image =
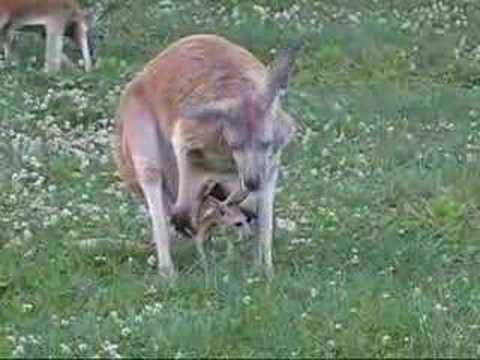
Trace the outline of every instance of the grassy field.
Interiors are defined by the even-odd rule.
[[[198,1],[186,2],[134,0],[104,16],[98,66],[91,74],[77,70],[50,77],[40,72],[43,56],[41,39],[29,33],[18,42],[24,59],[18,66],[0,62],[0,357],[142,357],[152,356],[187,357],[476,357],[480,356],[480,87],[480,7],[468,0],[444,1],[383,0],[273,1]],[[272,51],[300,34],[308,40],[297,66],[288,95],[287,109],[297,118],[302,128],[293,144],[285,151],[277,205],[277,228],[274,257],[276,276],[269,285],[255,270],[246,243],[235,242],[233,233],[217,234],[214,245],[215,269],[207,281],[192,245],[180,243],[173,255],[182,275],[174,286],[163,285],[155,270],[153,253],[133,248],[130,243],[148,240],[151,228],[141,201],[125,192],[116,175],[111,156],[112,119],[121,89],[142,65],[176,38],[195,32],[214,32],[240,43],[265,62],[271,61]],[[87,239],[112,239],[94,248],[80,247]]]

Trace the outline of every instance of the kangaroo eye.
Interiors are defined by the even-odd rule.
[[[259,143],[261,149],[267,150],[272,146],[273,142],[271,141],[261,141],[260,144]]]
[[[242,149],[243,148],[243,144],[241,143],[237,143],[235,142],[230,144],[230,149],[234,151],[237,151]]]

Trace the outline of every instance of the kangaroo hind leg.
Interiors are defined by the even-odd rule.
[[[162,169],[161,153],[162,145],[162,138],[159,133],[155,116],[139,99],[133,97],[128,99],[128,106],[123,107],[119,121],[123,122],[122,142],[128,146],[128,150],[138,184],[142,190],[147,204],[152,226],[153,238],[157,251],[158,269],[161,275],[167,278],[175,278],[175,272],[170,252],[170,236],[164,197]]]

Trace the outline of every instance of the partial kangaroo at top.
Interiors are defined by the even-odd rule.
[[[92,66],[92,58],[94,57],[96,41],[95,14],[90,10],[82,10],[75,0],[0,0],[0,41],[4,49],[5,57],[11,57],[13,40],[15,30],[32,29],[46,35],[45,70],[52,73],[57,72],[62,64],[72,64],[63,51],[63,39],[64,35],[70,36],[81,51],[83,58],[85,71],[89,71]]]

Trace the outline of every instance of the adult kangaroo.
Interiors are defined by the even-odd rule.
[[[170,252],[170,237],[167,213],[172,213],[171,220],[178,230],[191,229],[195,231],[200,194],[205,183],[212,181],[232,185],[227,194],[240,189],[250,192],[244,203],[256,216],[254,231],[257,242],[259,264],[263,265],[268,275],[273,275],[272,244],[274,221],[274,199],[281,152],[294,133],[294,120],[280,108],[279,91],[286,87],[298,45],[280,53],[268,68],[245,49],[219,36],[206,34],[197,34],[180,39],[158,54],[127,86],[121,97],[117,115],[117,144],[121,155],[129,165],[123,167],[124,178],[130,179],[130,184],[141,191],[147,203],[152,223],[153,239],[156,244],[159,272],[166,277],[175,277],[175,271]],[[170,201],[174,204],[171,212],[166,209]]]

